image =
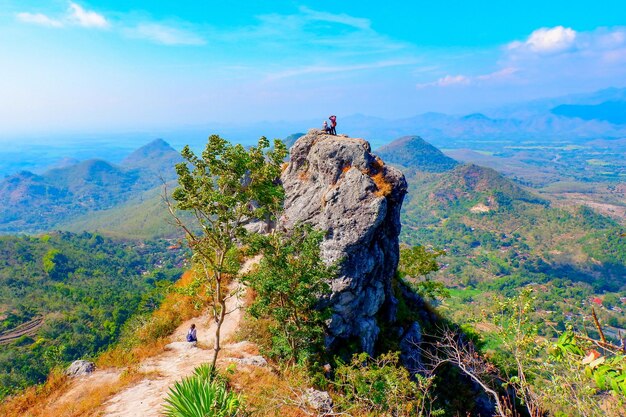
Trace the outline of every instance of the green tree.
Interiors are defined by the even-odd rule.
[[[64,275],[69,272],[69,259],[62,253],[56,249],[50,249],[44,256],[42,260],[43,268],[44,272],[51,278],[55,280],[62,279]]]
[[[305,361],[323,346],[324,330],[324,321],[330,317],[329,307],[321,308],[319,300],[330,293],[330,281],[336,274],[336,266],[326,266],[320,255],[320,244],[323,238],[323,232],[313,230],[310,225],[298,225],[288,234],[276,232],[269,235],[258,235],[251,246],[252,250],[263,255],[258,267],[246,276],[246,281],[256,292],[257,296],[249,311],[254,318],[271,317],[272,355],[292,361]]]
[[[400,278],[405,279],[409,278],[416,291],[422,295],[431,298],[449,298],[449,292],[442,283],[432,280],[428,275],[439,270],[439,266],[437,262],[437,258],[445,254],[445,251],[437,250],[429,250],[422,246],[418,245],[410,247],[401,247],[400,252],[400,259],[398,267],[398,271]]]
[[[619,298],[616,294],[612,293],[609,293],[604,296],[602,303],[605,308],[611,308],[620,304],[621,304]]]
[[[269,149],[269,141],[264,137],[260,138],[257,145],[247,149],[240,145],[233,145],[217,135],[212,135],[200,157],[195,155],[187,145],[181,153],[185,161],[176,165],[179,186],[173,192],[174,205],[168,203],[168,207],[178,226],[184,230],[192,255],[192,262],[199,268],[201,277],[191,288],[192,293],[203,288],[210,299],[213,317],[216,325],[212,365],[214,369],[220,347],[220,332],[226,313],[226,301],[234,295],[227,287],[229,280],[237,275],[241,267],[241,255],[240,244],[245,242],[248,234],[244,226],[248,223],[257,219],[271,220],[282,206],[284,191],[276,179],[280,176],[282,162],[288,153],[282,141],[276,140],[273,149]],[[189,221],[177,215],[176,209],[190,213]]]

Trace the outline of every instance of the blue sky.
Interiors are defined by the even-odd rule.
[[[0,0],[0,135],[153,129],[221,122],[232,123],[272,120],[324,118],[331,112],[340,115],[360,113],[388,118],[409,116],[428,111],[464,113],[512,102],[626,85],[626,4],[622,1],[474,1],[407,2],[339,1],[255,1],[219,2],[210,0],[177,2],[133,1],[35,1]]]

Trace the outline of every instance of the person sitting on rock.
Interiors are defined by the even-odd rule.
[[[335,115],[331,115],[329,118],[329,119],[331,122],[331,127],[330,134],[334,135],[338,134],[336,132],[337,121],[336,123],[336,117]]]
[[[323,129],[324,133],[329,134],[331,133],[331,128],[326,121],[324,121],[322,131]]]
[[[189,330],[188,331],[186,338],[188,342],[195,344],[197,341],[196,327],[195,324],[191,324],[191,326]]]

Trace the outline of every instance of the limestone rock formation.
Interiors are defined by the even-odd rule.
[[[406,180],[400,171],[385,164],[371,152],[370,144],[362,139],[327,135],[318,130],[311,130],[308,134],[298,139],[291,149],[291,159],[281,178],[286,192],[284,213],[278,225],[288,230],[301,221],[327,232],[321,247],[324,260],[329,263],[339,262],[339,275],[332,283],[332,294],[328,302],[333,311],[329,326],[328,345],[332,345],[341,339],[346,340],[358,338],[363,350],[372,353],[379,330],[377,319],[394,322],[396,301],[391,288],[391,281],[396,270],[399,255],[400,211],[402,202],[407,190]]]
[[[303,398],[308,405],[319,413],[318,415],[323,416],[332,413],[333,409],[333,402],[331,397],[329,393],[325,391],[321,391],[310,388],[305,391]]]
[[[71,377],[77,377],[86,375],[90,374],[95,371],[95,364],[91,362],[84,360],[76,360],[71,364],[65,372],[65,374]]]

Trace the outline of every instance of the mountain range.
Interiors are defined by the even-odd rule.
[[[175,178],[174,164],[182,160],[179,154],[164,141],[157,139],[132,153],[118,165],[99,159],[92,159],[49,170],[40,175],[25,171],[20,172],[4,179],[0,184],[0,198],[4,203],[0,208],[0,232],[34,232],[53,228],[62,223],[67,222],[81,215],[115,207],[139,196],[143,193]]]
[[[381,146],[396,138],[418,134],[435,145],[449,147],[462,147],[465,140],[504,140],[518,143],[520,140],[550,142],[564,138],[571,140],[587,140],[599,138],[617,138],[626,137],[626,123],[614,113],[626,104],[626,88],[610,88],[593,92],[530,101],[482,110],[469,114],[454,115],[430,112],[409,117],[387,118],[358,114],[338,117],[337,133],[348,133],[352,136],[365,138],[375,147]],[[214,124],[202,127],[203,131],[216,132],[234,141],[247,140],[257,137],[260,132],[269,137],[285,137],[293,132],[302,131],[312,126],[321,128],[320,118],[310,120],[266,122],[235,126]],[[567,110],[559,106],[593,106],[592,111],[578,108]]]

